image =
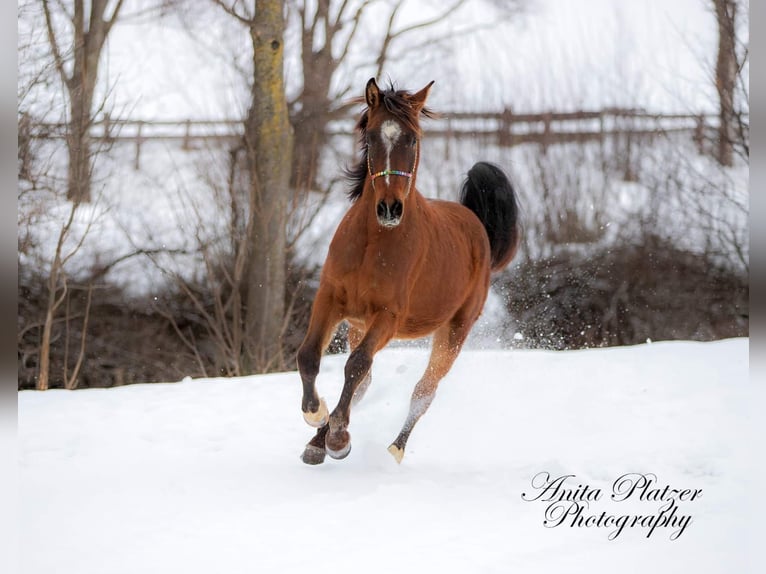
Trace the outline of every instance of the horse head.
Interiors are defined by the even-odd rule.
[[[414,187],[419,158],[421,132],[419,122],[419,115],[430,115],[425,104],[432,82],[418,92],[413,94],[403,91],[381,90],[372,77],[366,86],[365,97],[367,108],[360,123],[366,154],[366,173],[374,194],[374,204],[378,223],[385,228],[394,228],[400,224],[404,215],[407,199]]]

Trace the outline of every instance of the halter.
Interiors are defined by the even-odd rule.
[[[368,150],[367,156],[368,172],[371,178],[371,182],[374,189],[374,181],[376,178],[390,175],[395,175],[405,177],[409,179],[407,190],[407,194],[409,194],[411,184],[411,180],[414,174],[414,171],[418,161],[420,143],[418,139],[415,154],[412,171],[408,172],[399,170],[384,170],[379,172],[373,173],[370,155]]]
[[[379,177],[390,175],[396,175],[411,178],[413,174],[412,172],[408,172],[397,170],[383,170],[385,171],[378,172],[374,174],[370,174],[373,180]]]

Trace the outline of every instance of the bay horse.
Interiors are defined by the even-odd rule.
[[[355,101],[367,104],[356,127],[360,135],[361,159],[347,174],[352,184],[349,194],[352,204],[338,226],[330,245],[313,305],[308,330],[296,357],[303,386],[302,409],[305,422],[318,429],[300,457],[306,464],[321,464],[327,454],[336,459],[346,458],[352,448],[348,429],[351,406],[359,400],[370,384],[373,356],[394,338],[413,339],[433,334],[429,365],[412,393],[408,415],[399,434],[388,450],[400,464],[410,433],[431,404],[440,380],[447,374],[483,308],[490,284],[490,272],[504,268],[516,254],[520,238],[516,195],[506,175],[495,165],[479,162],[470,169],[461,191],[460,202],[425,199],[416,186],[421,141],[420,116],[434,117],[425,104],[433,81],[416,93],[391,89],[381,90],[373,77],[366,85],[364,97]],[[315,383],[322,355],[340,322],[347,321],[350,353],[344,368],[345,381],[337,406],[330,414],[324,400],[318,396]]]

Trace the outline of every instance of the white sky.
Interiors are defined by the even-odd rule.
[[[533,0],[524,16],[494,29],[456,38],[450,45],[451,55],[429,58],[428,52],[418,54],[419,59],[402,58],[392,63],[387,72],[402,88],[415,89],[435,78],[431,104],[442,110],[467,109],[497,109],[508,105],[517,110],[570,109],[618,105],[646,107],[651,110],[689,112],[714,109],[714,91],[708,78],[715,55],[716,44],[714,18],[705,0],[644,0],[638,2],[615,0]],[[235,52],[240,66],[247,64],[248,38],[229,22],[219,23],[215,13],[204,10],[192,19],[196,41],[173,17],[150,24],[116,26],[110,39],[109,58],[101,70],[118,85],[114,93],[117,111],[124,110],[132,117],[147,119],[241,117],[246,99],[241,77],[231,64]],[[480,0],[473,0],[451,27],[456,30],[470,18],[487,17],[487,4]],[[373,69],[357,71],[359,78],[369,77]]]
[[[477,86],[472,97],[477,100],[493,98],[502,91],[502,102],[530,110],[552,107],[559,109],[616,105],[634,105],[663,110],[692,111],[712,106],[712,90],[707,77],[716,49],[715,21],[704,0],[643,0],[639,2],[612,0],[538,0],[530,13],[506,35],[487,39],[493,49],[482,49],[480,38],[472,38],[461,70],[475,78],[468,84]],[[484,65],[495,71],[488,79],[483,71]],[[471,66],[470,61],[482,61],[482,66]]]

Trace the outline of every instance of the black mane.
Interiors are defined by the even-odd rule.
[[[366,178],[368,174],[368,153],[366,139],[369,109],[365,107],[355,128],[359,133],[359,145],[361,153],[359,160],[353,167],[344,169],[344,173],[350,185],[346,196],[353,202],[362,195]],[[396,90],[392,82],[387,90],[380,90],[381,102],[391,114],[399,120],[419,137],[421,133],[418,114],[412,106],[408,98],[412,94],[403,90]],[[420,112],[424,116],[430,118],[436,115],[429,109],[424,106]],[[364,98],[357,98],[351,103],[365,103]]]

